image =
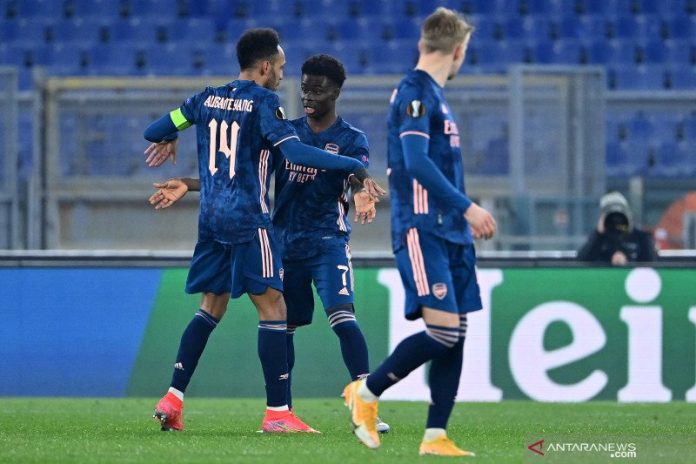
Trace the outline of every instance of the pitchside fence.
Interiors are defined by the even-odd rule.
[[[147,144],[141,136],[146,125],[207,85],[225,83],[225,78],[77,78],[38,79],[34,93],[20,95],[20,120],[23,128],[28,114],[32,123],[22,130],[20,147],[28,150],[31,163],[20,176],[22,189],[12,183],[17,164],[16,137],[4,136],[3,181],[0,205],[3,223],[8,231],[0,247],[39,249],[191,250],[196,234],[197,198],[194,194],[170,210],[154,212],[146,202],[153,181],[173,176],[197,176],[194,129],[182,132],[178,162],[155,169],[146,167],[142,153]],[[481,245],[484,250],[575,250],[596,222],[598,197],[605,191],[605,111],[634,111],[647,103],[660,112],[672,105],[696,107],[694,95],[662,99],[647,94],[604,95],[604,74],[602,68],[542,67],[513,65],[506,76],[465,75],[448,84],[447,97],[456,115],[464,159],[468,194],[495,213],[501,231],[494,240]],[[386,185],[386,116],[389,98],[400,76],[357,76],[348,78],[338,105],[341,116],[367,133],[371,146],[371,172]],[[354,225],[354,250],[365,255],[389,255],[389,199],[380,203],[377,220],[370,226]],[[279,92],[289,118],[301,115],[297,78],[285,78]],[[17,114],[15,91],[1,93],[11,114]],[[3,118],[3,134],[17,132],[16,117]]]

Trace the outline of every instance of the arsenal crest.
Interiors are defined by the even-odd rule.
[[[447,293],[447,285],[444,283],[436,283],[432,285],[432,291],[434,296],[440,300],[442,300],[446,297]]]

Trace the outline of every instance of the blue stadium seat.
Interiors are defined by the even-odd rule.
[[[632,66],[626,64],[620,67],[612,68],[611,71],[616,79],[615,84],[616,90],[661,90],[665,87],[666,75],[666,71],[662,66],[654,65],[648,66],[644,65]]]
[[[669,17],[666,21],[669,33],[669,37],[680,39],[689,39],[693,38],[696,31],[696,20],[694,17],[681,14]]]
[[[474,42],[481,39],[486,40],[494,39],[496,32],[496,22],[491,15],[473,15],[468,18],[475,28],[474,34],[472,40]]]
[[[173,19],[177,16],[184,16],[179,13],[188,13],[193,5],[198,4],[207,7],[207,2],[185,2],[181,0],[174,2],[170,0],[137,0],[124,2],[130,17],[136,17],[145,20],[156,20],[161,21],[165,19]]]
[[[100,34],[101,24],[91,20],[78,18],[76,19],[69,19],[56,21],[53,26],[53,41],[61,43],[78,43],[89,44],[97,42],[100,38]]]
[[[692,112],[689,116],[684,119],[682,123],[684,128],[684,140],[692,147],[696,145],[696,113]]]
[[[574,15],[568,15],[561,17],[558,21],[554,22],[554,29],[557,37],[564,38],[577,38],[581,37],[581,19]]]
[[[19,17],[24,18],[40,18],[55,19],[63,16],[63,2],[52,0],[23,0],[16,2],[18,7],[17,12]]]
[[[412,19],[406,18],[395,21],[384,28],[389,30],[388,34],[395,39],[410,39],[414,41],[417,41],[420,35],[420,25],[418,21]]]
[[[670,39],[664,41],[666,55],[665,60],[666,63],[677,66],[690,64],[692,58],[692,54],[696,57],[696,48],[690,40],[676,39]]]
[[[145,62],[144,67],[147,75],[162,76],[194,75],[200,73],[200,70],[195,69],[193,65],[193,58],[194,52],[192,47],[179,44],[154,45],[144,50]]]
[[[199,71],[204,75],[229,76],[237,76],[239,72],[239,65],[236,56],[236,50],[234,46],[230,44],[226,45],[213,43],[205,47],[199,48],[194,50],[194,60],[201,58],[203,68]],[[291,67],[299,67],[298,63],[291,61],[288,57],[288,51],[286,51],[286,60],[288,64],[286,67],[286,73],[289,73]]]
[[[224,27],[226,42],[231,44],[235,44],[244,31],[249,28],[260,27],[260,25],[256,19],[249,19],[231,18],[225,23]],[[307,23],[307,20],[298,21],[298,32],[303,35],[307,32],[308,28],[302,26]],[[289,39],[283,38],[283,42]]]
[[[525,61],[525,53],[526,45],[520,41],[512,40],[508,41],[504,40],[502,41],[480,41],[472,45],[471,50],[467,53],[472,53],[472,63],[477,65],[496,64],[502,64],[521,63]]]
[[[693,146],[687,146],[684,144],[679,144],[672,142],[665,142],[660,144],[656,151],[656,162],[650,174],[656,177],[692,177],[696,172],[696,157],[693,152]]]
[[[668,48],[664,40],[652,40],[640,46],[642,56],[645,63],[662,63],[666,61],[667,56],[668,52]]]
[[[553,62],[556,63],[569,64],[574,65],[580,63],[582,45],[578,41],[571,39],[559,40],[553,44],[553,49],[554,57]]]
[[[631,64],[636,62],[636,43],[632,40],[623,40],[615,39],[607,42],[603,45],[607,48],[608,54],[608,58],[607,63],[616,65],[617,64]]]
[[[551,22],[548,16],[542,15],[529,15],[522,18],[523,36],[528,40],[532,40],[536,41],[545,40],[549,40],[551,36]]]
[[[628,142],[620,143],[608,143],[606,150],[606,172],[608,177],[627,177],[637,175],[646,172],[648,166],[649,150],[647,146]]]
[[[14,21],[3,21],[0,31],[0,40],[5,43],[17,42],[21,42],[26,45],[36,45],[48,43],[52,34],[51,21],[43,18],[32,18],[31,20],[26,18],[21,18]]]
[[[70,9],[74,16],[82,19],[101,20],[115,20],[121,17],[122,7],[122,2],[110,0],[68,0],[65,2],[66,10]]]
[[[586,40],[597,40],[606,38],[607,34],[608,22],[605,16],[599,15],[584,15],[579,17],[578,32],[578,36]]]
[[[64,75],[79,75],[85,73],[89,66],[89,52],[74,44],[68,44],[61,43],[55,44],[51,47],[51,62],[49,70],[51,74]]]
[[[143,75],[146,73],[144,52],[135,48],[128,44],[124,43],[107,44],[100,45],[90,50],[91,58],[89,70],[89,74],[98,75],[112,75],[116,76]]]
[[[615,19],[609,21],[610,38],[629,39],[633,39],[639,35],[638,31],[639,27],[636,18],[631,15],[625,14],[615,18]]]
[[[583,14],[604,15],[608,12],[609,5],[608,7],[609,2],[605,0],[578,0],[576,3],[578,6],[579,11]]]
[[[671,80],[671,88],[677,90],[696,90],[696,69],[690,65],[677,65],[669,67],[669,73]]]
[[[156,41],[156,32],[151,22],[137,18],[127,19],[114,21],[110,26],[111,40],[117,42],[128,42],[144,46],[152,44]]]
[[[416,44],[413,40],[408,39],[404,40],[394,40],[381,46],[370,49],[369,54],[370,59],[367,72],[377,74],[381,73],[390,74],[400,74],[414,67],[417,61],[418,53]]]
[[[215,38],[215,29],[213,23],[207,18],[189,18],[187,19],[177,19],[168,22],[160,20],[154,24],[158,27],[163,27],[167,29],[168,37],[169,42],[180,43],[199,44],[204,46],[214,42]]]
[[[519,17],[509,16],[502,19],[503,25],[504,35],[506,39],[519,39],[525,35],[525,31],[523,25],[523,18]]]

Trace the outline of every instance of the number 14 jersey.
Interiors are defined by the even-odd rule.
[[[292,138],[298,138],[294,129],[287,119],[275,93],[258,85],[254,81],[236,80],[218,88],[208,87],[202,92],[186,100],[179,109],[186,121],[173,121],[180,129],[189,124],[196,124],[200,183],[199,240],[213,240],[224,243],[236,244],[251,241],[259,228],[271,229],[269,197],[269,184],[275,157],[280,156],[278,146],[283,142]]]

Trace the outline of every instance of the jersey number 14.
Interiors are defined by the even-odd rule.
[[[219,125],[219,144],[218,141],[218,120],[212,119],[209,124],[209,137],[210,141],[209,150],[209,171],[213,176],[218,171],[216,164],[216,156],[217,152],[222,152],[229,160],[229,175],[230,179],[234,177],[235,173],[236,155],[238,144],[238,136],[240,129],[240,125],[234,120],[230,126],[226,121],[222,121]],[[230,129],[230,134],[228,139],[228,129]]]

